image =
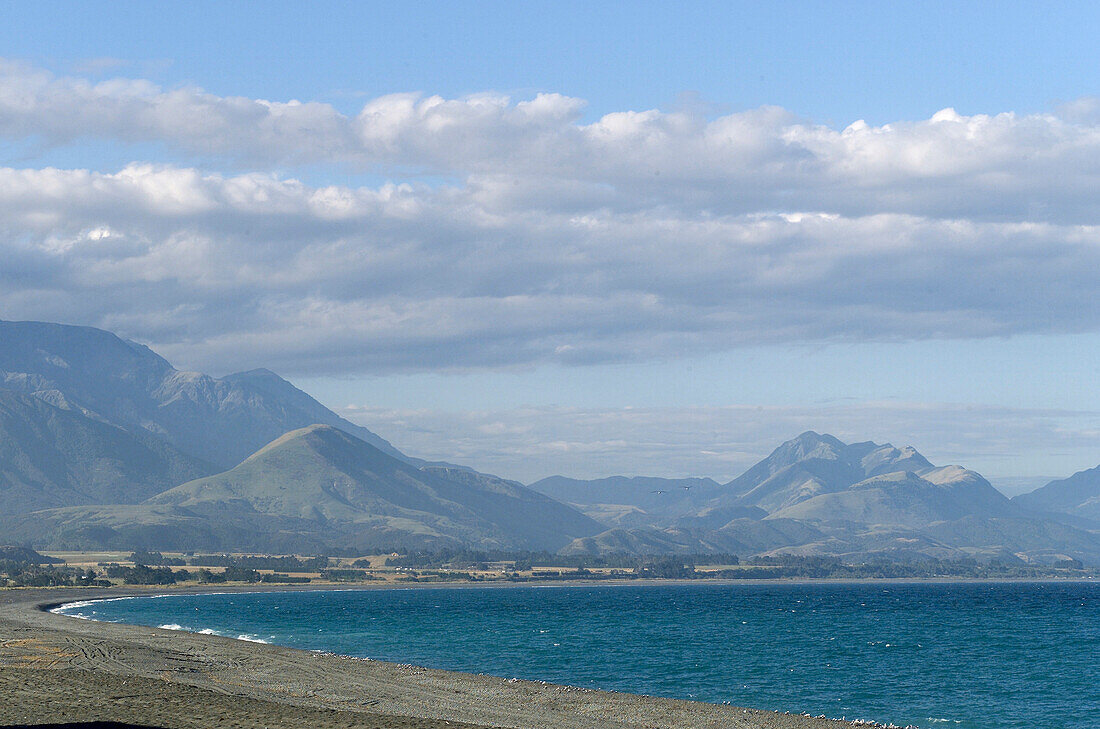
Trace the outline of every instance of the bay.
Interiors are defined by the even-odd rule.
[[[87,618],[212,633],[294,647],[446,669],[637,693],[931,728],[986,729],[1100,727],[1100,584],[1081,582],[993,583],[666,584],[487,588],[432,588],[182,595],[102,601],[66,607],[62,612]]]

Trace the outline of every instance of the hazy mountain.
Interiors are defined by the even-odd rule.
[[[469,546],[568,550],[573,553],[646,552],[823,553],[841,555],[1021,556],[1046,560],[1064,555],[1100,562],[1100,467],[1009,501],[978,474],[958,466],[936,467],[911,447],[844,442],[809,431],[787,442],[733,481],[720,485],[708,479],[608,478],[588,482],[553,476],[530,487],[446,463],[429,464],[406,456],[370,431],[346,421],[274,373],[260,369],[219,378],[177,370],[148,348],[97,329],[31,322],[0,322],[0,535],[41,546],[317,551],[330,548]],[[554,498],[575,504],[584,514]]]
[[[558,476],[552,476],[530,484],[531,488],[555,499],[572,505],[597,521],[616,526],[638,526],[670,523],[682,516],[693,514],[714,498],[722,488],[717,482],[707,478],[670,479],[651,477],[627,477],[619,476],[593,480],[581,480]]]
[[[79,411],[60,408],[36,397],[0,389],[0,514],[13,514],[60,506],[141,501],[172,486],[210,471],[212,466],[180,452],[170,444],[148,434],[132,434],[116,426],[87,417]]]
[[[856,559],[875,557],[910,558],[921,555],[954,558],[964,556],[1054,559],[1066,554],[1092,562],[1100,561],[1100,536],[1025,510],[1005,497],[978,474],[958,466],[936,467],[912,448],[866,442],[848,445],[832,436],[807,432],[785,443],[738,478],[712,491],[716,494],[695,515],[678,519],[675,526],[663,528],[615,529],[575,541],[565,549],[572,553],[649,552],[702,552],[827,554]]]
[[[1022,516],[1017,508],[978,474],[955,465],[943,468],[927,468],[918,474],[911,471],[899,471],[874,476],[850,485],[844,490],[821,494],[773,511],[768,518],[790,518],[813,522],[848,522],[909,527],[921,527],[935,522],[948,521],[970,516],[979,516],[987,518]]]
[[[980,556],[1021,555],[1029,559],[1045,561],[1071,556],[1092,564],[1100,564],[1100,538],[1097,534],[1049,519],[1025,515],[1015,517],[989,518],[972,515],[956,520],[931,524],[921,531],[945,543],[969,548],[969,552]]]
[[[979,475],[958,467],[936,468],[913,448],[866,442],[847,445],[833,436],[807,432],[779,446],[770,455],[727,484],[720,485],[708,479],[676,480],[616,477],[587,482],[554,476],[532,484],[532,488],[577,506],[592,517],[614,526],[674,526],[691,530],[720,529],[732,521],[741,519],[788,518],[811,522],[849,522],[912,526],[979,513],[988,516],[1017,515],[1010,502]]]
[[[933,469],[932,464],[910,447],[899,449],[889,444],[883,445],[867,442],[847,445],[832,436],[806,432],[780,446],[766,458],[726,485],[725,493],[711,504],[709,508],[717,508],[734,503],[743,506],[757,506],[771,513],[823,494],[839,492],[867,478],[902,471],[922,472]]]
[[[99,329],[33,322],[0,322],[0,526],[5,534],[41,543],[131,548],[176,545],[186,547],[321,548],[354,544],[468,544],[556,549],[571,540],[603,529],[580,513],[516,483],[448,464],[429,465],[408,457],[371,432],[343,419],[269,370],[259,369],[219,378],[177,370],[150,349]]]
[[[1017,496],[1013,499],[1014,503],[1033,510],[1063,513],[1100,523],[1100,466],[1095,468],[1078,472],[1067,478],[1053,481],[1035,491]]]
[[[375,434],[336,415],[302,391],[267,370],[255,370],[221,378],[177,370],[150,349],[99,329],[37,322],[0,322],[0,388],[20,392],[138,433],[148,433],[167,441],[179,450],[222,469],[232,467],[266,443],[288,431],[317,423],[335,426],[400,459],[403,455]]]
[[[369,444],[331,426],[316,425],[285,434],[227,472],[189,482],[151,498],[147,505],[173,505],[194,514],[226,521],[264,517],[291,520],[300,529],[303,522],[312,524],[317,532],[363,545],[442,543],[555,550],[577,537],[600,532],[600,526],[575,510],[513,482],[464,470],[437,468],[421,470],[391,456]]]

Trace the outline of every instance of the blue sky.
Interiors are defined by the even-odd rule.
[[[272,99],[320,99],[354,112],[363,98],[412,89],[452,97],[492,90],[520,95],[552,90],[588,100],[590,114],[673,105],[683,92],[695,92],[719,108],[734,111],[773,103],[822,122],[844,126],[860,117],[874,123],[926,117],[948,105],[964,113],[1043,110],[1096,89],[1100,78],[1093,51],[1100,15],[1094,3],[836,2],[748,3],[555,2],[359,3],[200,2],[180,3],[3,3],[7,20],[0,31],[5,56],[30,60],[59,72],[80,68],[119,72],[95,62],[113,58],[133,65],[127,69],[168,85],[192,83],[220,95],[244,95]]]
[[[996,479],[1019,477],[1031,485],[1100,463],[1098,244],[1094,183],[1099,166],[1100,68],[1094,61],[1100,9],[1089,3],[691,3],[197,3],[5,3],[1,6],[0,209],[8,210],[0,318],[57,320],[102,326],[151,344],[180,365],[218,372],[268,365],[415,455],[456,460],[526,480],[551,473],[733,476],[784,438],[810,427],[848,439],[910,442],[935,462],[959,461]]]

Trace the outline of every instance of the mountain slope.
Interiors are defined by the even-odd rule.
[[[250,389],[264,394],[273,402],[280,403],[286,410],[286,423],[305,421],[307,425],[322,424],[336,427],[370,444],[387,454],[400,460],[413,461],[387,441],[371,431],[338,416],[309,395],[268,369],[260,368],[244,372],[232,374],[222,378],[223,382],[246,390]]]
[[[956,466],[921,471],[920,475],[911,471],[900,471],[874,476],[851,485],[844,490],[818,495],[772,512],[768,518],[786,518],[814,522],[847,522],[920,528],[936,522],[960,519],[969,516],[980,516],[985,518],[1021,516],[1008,499],[998,492],[978,474]]]
[[[0,514],[13,514],[60,506],[140,501],[180,482],[209,472],[211,466],[178,451],[169,444],[149,435],[131,434],[118,427],[87,417],[78,411],[58,407],[38,398],[0,389]]]
[[[1100,465],[1095,468],[1081,471],[1065,479],[1055,480],[1032,492],[1016,496],[1012,501],[1026,508],[1040,511],[1057,512],[1068,514],[1100,523]]]
[[[87,416],[114,424],[134,433],[146,433],[164,439],[185,453],[223,469],[234,466],[263,445],[290,430],[316,423],[336,426],[398,458],[405,457],[379,436],[336,415],[306,394],[268,370],[255,370],[218,379],[201,373],[179,371],[149,348],[120,338],[109,332],[92,328],[37,322],[0,322],[0,387],[84,412]]]
[[[321,533],[363,544],[459,543],[518,548],[557,549],[574,538],[597,533],[602,527],[576,511],[516,483],[468,471],[442,468],[422,470],[394,458],[371,445],[330,426],[314,425],[279,437],[230,471],[184,484],[149,499],[148,506],[176,506],[192,513],[223,520],[264,517],[309,522]]]
[[[716,508],[727,505],[733,500],[741,506],[757,506],[771,513],[823,494],[839,492],[864,479],[899,471],[924,471],[932,468],[932,464],[910,447],[898,449],[889,444],[881,445],[870,442],[847,445],[830,435],[822,435],[809,431],[781,445],[766,458],[726,485],[726,493],[710,506]]]
[[[1091,563],[1100,562],[1100,535],[1030,513],[1003,496],[978,474],[958,466],[936,467],[915,450],[866,442],[847,445],[833,436],[807,432],[779,446],[767,457],[730,482],[696,514],[676,520],[675,526],[658,529],[612,529],[590,538],[576,540],[565,549],[572,553],[607,553],[617,551],[730,551],[744,556],[759,553],[827,554],[857,560],[881,557],[907,559],[925,556],[956,558],[963,556],[1029,558],[1051,561],[1067,554]]]

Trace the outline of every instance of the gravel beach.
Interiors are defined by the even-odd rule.
[[[69,601],[154,593],[117,590],[0,590],[0,725],[114,721],[152,727],[376,727],[380,729],[456,727],[486,727],[586,729],[726,728],[737,729],[831,729],[875,726],[696,702],[675,700],[444,671],[291,649],[215,636],[76,619],[45,612],[42,607]]]

